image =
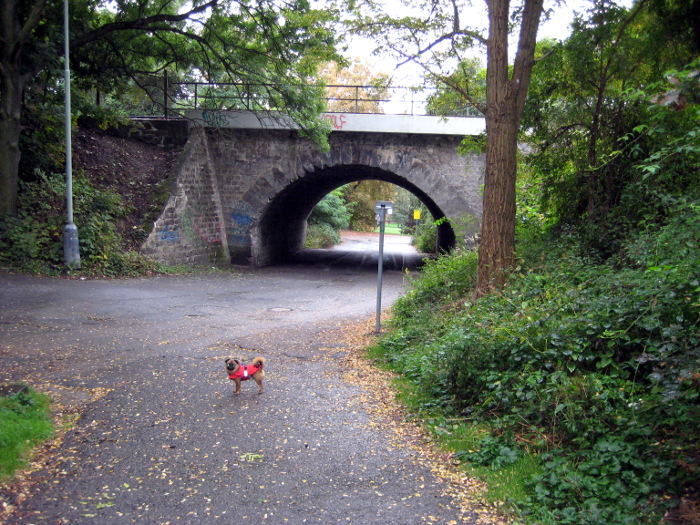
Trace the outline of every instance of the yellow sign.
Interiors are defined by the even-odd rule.
[[[413,216],[414,220],[420,220],[421,216],[421,210],[414,210]]]

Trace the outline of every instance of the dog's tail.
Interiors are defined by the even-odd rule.
[[[263,368],[266,361],[264,357],[256,357],[252,360],[251,364],[256,367],[256,368],[261,369]]]

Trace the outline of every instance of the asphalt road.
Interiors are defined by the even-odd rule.
[[[461,511],[445,492],[446,486],[405,446],[366,410],[364,385],[342,379],[348,368],[347,349],[337,337],[346,323],[373,316],[376,297],[376,268],[338,264],[338,253],[283,266],[203,275],[116,280],[62,280],[0,274],[0,382],[23,381],[54,394],[61,402],[80,407],[81,417],[57,449],[48,454],[48,466],[31,474],[27,498],[16,502],[16,494],[0,493],[0,499],[17,507],[6,523],[262,523],[285,524],[317,523],[372,524],[476,523],[476,516]],[[236,396],[223,368],[224,357],[237,356],[249,360],[257,354],[267,358],[264,394],[259,395],[253,381],[243,383],[242,394]],[[402,270],[386,270],[383,281],[383,306],[388,306],[403,292],[407,278]]]

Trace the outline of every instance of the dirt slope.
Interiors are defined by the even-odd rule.
[[[160,213],[169,188],[168,180],[183,147],[165,147],[148,144],[136,139],[128,139],[115,137],[99,130],[79,128],[73,134],[73,166],[77,173],[83,172],[96,186],[109,188],[121,195],[125,204],[131,207],[131,212],[127,218],[118,222],[117,226],[124,237],[126,249],[137,249],[149,232],[153,222]]]

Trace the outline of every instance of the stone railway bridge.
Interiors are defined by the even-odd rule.
[[[466,236],[477,233],[482,213],[483,156],[459,156],[457,150],[463,136],[483,133],[484,121],[478,118],[451,118],[447,120],[427,116],[373,115],[331,113],[325,115],[334,128],[329,137],[331,151],[322,153],[281,118],[260,119],[246,112],[210,112],[194,110],[187,115],[189,123],[188,138],[174,176],[174,186],[164,210],[141,249],[143,253],[167,264],[204,264],[225,260],[238,264],[261,266],[281,261],[302,248],[306,233],[306,220],[315,205],[330,191],[347,183],[368,179],[387,181],[410,191],[424,203],[435,218],[448,218],[438,228],[438,246],[445,249],[454,245],[456,232]]]

